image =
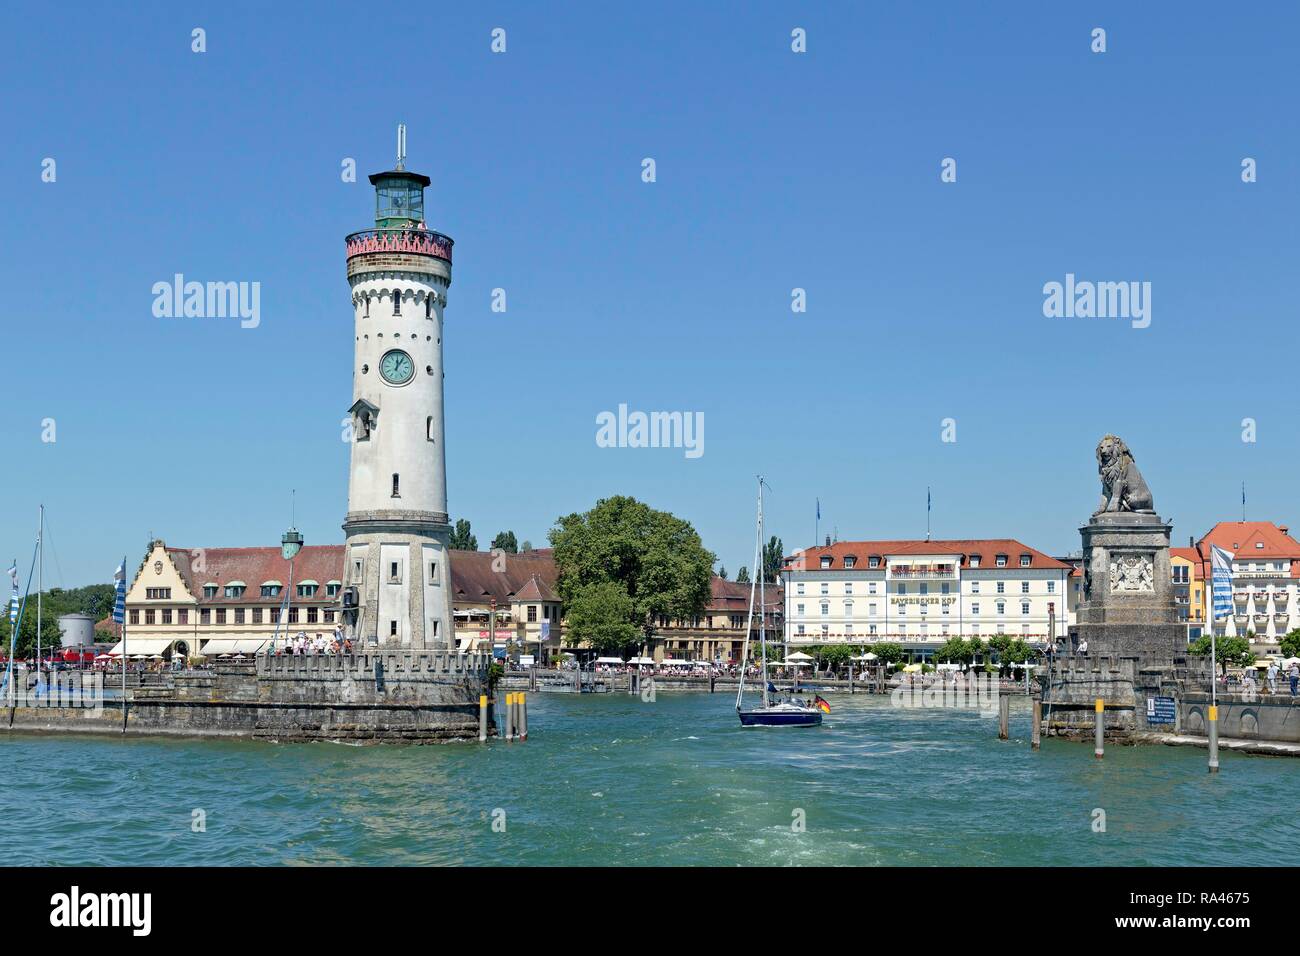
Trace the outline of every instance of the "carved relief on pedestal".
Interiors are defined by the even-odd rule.
[[[1109,567],[1111,592],[1155,592],[1153,556],[1147,554],[1112,554]]]

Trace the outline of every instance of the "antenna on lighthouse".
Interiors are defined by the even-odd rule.
[[[397,153],[396,170],[404,170],[404,161],[406,157],[406,128],[404,124],[399,124],[397,132]]]

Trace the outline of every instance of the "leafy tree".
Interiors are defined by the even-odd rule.
[[[747,566],[742,566],[736,577],[736,583],[743,584],[747,584],[751,583],[749,572]]]
[[[832,644],[820,646],[814,653],[820,663],[833,669],[837,669],[847,665],[850,659],[855,654],[855,649],[847,644]]]
[[[775,583],[778,579],[782,567],[783,551],[783,545],[779,538],[772,536],[763,549],[762,561],[763,567],[763,580],[767,583]]]
[[[633,602],[619,581],[603,581],[580,586],[565,602],[565,619],[564,640],[571,646],[585,644],[602,654],[618,652],[636,644],[640,635],[638,627],[632,621],[634,610]]]
[[[950,637],[935,653],[935,659],[942,661],[956,663],[969,663],[974,659],[969,643],[958,637]]]
[[[903,660],[906,655],[902,646],[898,643],[886,642],[873,645],[871,649],[872,653],[876,654],[878,660],[884,664],[897,663]]]
[[[56,619],[62,614],[77,613],[90,615],[97,621],[111,613],[114,599],[114,587],[110,584],[97,584],[73,589],[53,588],[41,594],[42,615],[41,628],[42,653],[47,648],[58,646],[60,637]],[[32,592],[28,597],[14,652],[20,656],[34,655],[36,647],[37,593]],[[10,631],[7,599],[4,604],[4,613],[0,615],[0,649],[7,655],[9,647]]]
[[[530,540],[525,539],[520,545],[520,549],[521,553],[533,552],[534,548]]]
[[[1216,661],[1218,665],[1246,666],[1254,662],[1255,657],[1247,638],[1222,636],[1215,640]],[[1189,653],[1200,656],[1208,656],[1211,651],[1211,635],[1204,635],[1189,647]]]
[[[1300,656],[1300,628],[1290,632],[1280,639],[1280,648],[1284,657]]]
[[[466,519],[458,519],[454,527],[450,540],[450,548],[457,550],[477,551],[478,547],[476,536],[472,535],[470,522]]]
[[[558,574],[557,590],[566,605],[592,584],[617,583],[632,603],[626,620],[640,629],[648,641],[653,632],[654,622],[661,617],[686,621],[702,613],[711,596],[710,578],[716,556],[703,547],[700,537],[690,523],[624,495],[600,500],[589,512],[561,517],[550,533]],[[600,605],[605,613],[613,613],[615,605],[607,599]]]
[[[971,663],[977,658],[982,656],[986,656],[986,648],[979,637],[971,637],[966,641]]]
[[[718,577],[723,580],[727,580],[727,574],[726,570],[725,565],[720,566],[718,573]]]
[[[491,546],[492,550],[500,549],[507,553],[514,554],[518,553],[518,547],[515,534],[511,531],[504,531],[499,533],[492,539]]]

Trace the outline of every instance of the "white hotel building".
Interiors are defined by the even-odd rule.
[[[785,638],[788,645],[898,643],[924,659],[951,637],[987,639],[1001,633],[1044,647],[1051,637],[1066,638],[1069,624],[1067,600],[1071,566],[1010,538],[981,540],[841,542],[796,553],[782,570],[785,587]]]

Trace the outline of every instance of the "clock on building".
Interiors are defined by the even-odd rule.
[[[393,350],[388,352],[381,358],[380,371],[384,379],[391,384],[396,385],[404,384],[411,379],[414,372],[414,365],[409,355],[402,350]]]

